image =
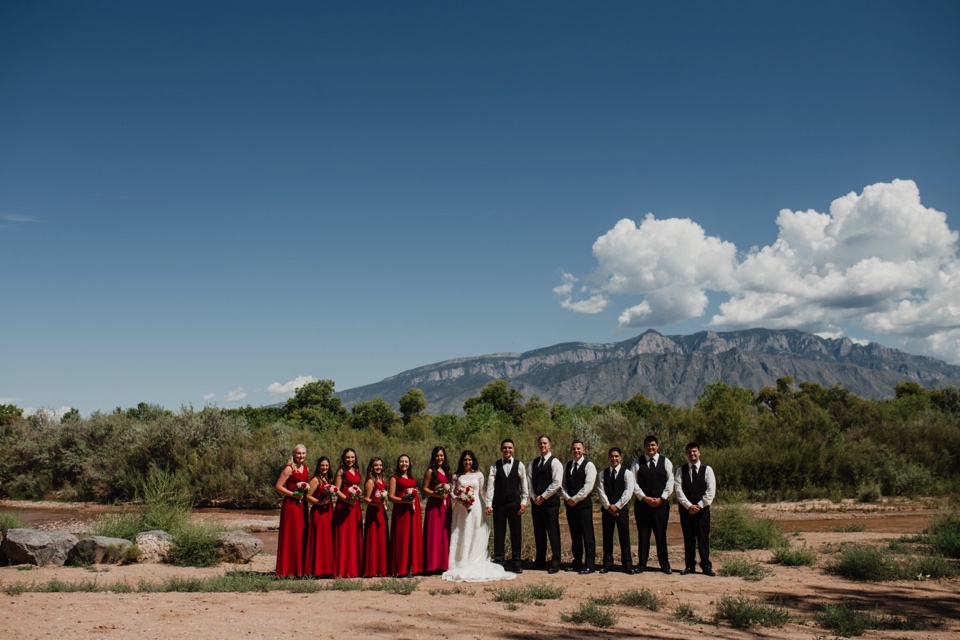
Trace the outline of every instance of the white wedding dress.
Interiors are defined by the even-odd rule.
[[[459,486],[469,486],[474,489],[475,501],[469,510],[453,497],[452,502],[453,511],[451,529],[449,557],[449,569],[441,575],[444,580],[456,582],[480,582],[515,579],[517,574],[506,571],[501,565],[491,562],[488,551],[489,529],[484,519],[484,511],[481,498],[484,494],[484,475],[480,471],[454,477],[453,490],[455,496]]]

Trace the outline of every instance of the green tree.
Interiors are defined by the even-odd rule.
[[[72,407],[69,411],[65,412],[61,418],[61,424],[73,422],[79,422],[81,419],[81,415],[78,409]]]
[[[350,413],[343,407],[340,398],[334,396],[335,384],[332,380],[327,379],[308,383],[296,389],[295,395],[284,404],[284,413],[289,419],[303,422],[321,428],[340,426]]]
[[[352,427],[356,429],[377,429],[385,433],[393,426],[400,424],[401,419],[393,409],[391,405],[381,398],[377,397],[370,401],[359,402],[352,407],[350,421]]]
[[[518,425],[522,423],[524,410],[523,397],[519,391],[509,387],[507,382],[502,379],[498,379],[485,386],[478,396],[468,398],[464,404],[464,410],[468,415],[477,409],[479,405],[488,405],[497,411],[501,411],[509,415],[514,423]]]
[[[12,424],[21,419],[23,415],[23,409],[12,404],[0,404],[0,426]]]
[[[411,388],[408,392],[401,397],[399,401],[399,406],[404,424],[409,424],[414,417],[422,414],[427,408],[428,404],[423,391],[418,388]]]

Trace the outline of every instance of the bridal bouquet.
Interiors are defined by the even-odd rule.
[[[298,500],[302,500],[306,495],[307,491],[309,487],[308,483],[304,482],[298,482],[295,487],[292,491],[292,495],[291,497]]]
[[[473,487],[469,486],[459,486],[455,498],[469,511],[475,502],[475,496]]]
[[[337,494],[337,490],[335,485],[325,483],[322,488],[321,493],[323,500],[332,500]]]
[[[381,503],[385,504],[387,500],[388,496],[388,492],[385,490],[377,490],[373,492],[373,497]]]
[[[415,500],[418,495],[417,489],[413,488],[407,488],[402,495],[402,499],[405,501],[411,501]]]
[[[442,483],[438,483],[433,489],[435,496],[439,497],[443,497],[450,494],[451,488],[449,484]]]
[[[349,499],[355,501],[361,498],[362,494],[361,488],[357,485],[350,485],[347,489],[346,494]]]

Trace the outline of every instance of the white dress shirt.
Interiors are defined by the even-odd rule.
[[[540,496],[544,501],[553,496],[562,487],[563,475],[563,464],[549,452],[546,456],[542,456],[545,464],[549,464],[551,471],[551,482],[546,489]],[[533,488],[533,471],[535,459],[531,463],[528,469],[528,486]]]
[[[576,503],[578,503],[585,499],[590,494],[594,487],[596,481],[597,473],[595,465],[584,458],[581,458],[578,464],[584,468],[585,472],[585,482],[583,487],[578,493],[573,496],[569,495],[565,487],[561,487],[562,495],[564,502],[571,499]]]
[[[525,506],[528,499],[528,491],[527,478],[523,463],[511,457],[509,464],[511,465],[508,469],[508,461],[504,459],[504,472],[508,477],[512,472],[512,464],[519,465],[518,469],[518,473],[520,484],[520,491],[521,505]],[[491,465],[488,478],[486,494],[486,502],[488,506],[492,506],[495,488],[495,482],[497,467],[496,462]]]
[[[619,500],[614,505],[620,510],[626,507],[629,503],[633,496],[635,488],[635,478],[633,472],[621,465],[615,468],[609,467],[604,473],[612,469],[615,473],[622,467],[624,470],[624,491]],[[597,494],[602,507],[605,511],[611,505],[604,490],[604,486],[603,477],[597,479]]]
[[[714,500],[716,489],[716,484],[715,475],[711,467],[700,462],[697,466],[705,466],[705,476],[706,490],[702,499],[697,504],[701,509],[710,506]],[[678,502],[684,509],[688,509],[693,504],[685,497],[682,487],[682,481],[683,465],[677,468],[675,476],[675,488]],[[696,468],[694,473],[698,472],[698,468]]]
[[[652,497],[659,497],[666,501],[674,490],[675,480],[673,466],[670,460],[664,457],[664,467],[666,474],[666,484],[661,496],[649,496]],[[640,465],[649,466],[649,459],[645,454],[639,458],[635,459],[631,467],[635,477],[638,477],[638,470]],[[634,492],[637,498],[640,499],[647,497],[642,490],[639,483],[637,481]],[[658,453],[653,456],[654,465],[656,466],[661,456]]]

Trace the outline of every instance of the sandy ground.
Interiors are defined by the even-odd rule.
[[[924,616],[941,622],[941,626],[918,631],[867,631],[866,638],[960,638],[960,579],[859,583],[828,576],[821,569],[830,559],[829,548],[841,542],[879,542],[922,531],[934,514],[930,504],[902,503],[888,509],[852,505],[847,508],[813,508],[806,504],[758,505],[757,509],[786,522],[792,544],[804,544],[817,551],[817,566],[796,568],[769,564],[770,552],[715,552],[714,567],[741,556],[762,563],[770,574],[758,583],[734,578],[649,574],[630,576],[620,573],[584,575],[527,571],[511,583],[455,586],[436,577],[425,577],[410,597],[376,592],[324,592],[306,595],[283,592],[238,594],[30,593],[0,596],[0,638],[125,638],[353,638],[586,638],[597,637],[658,638],[803,638],[831,637],[812,620],[824,603],[845,601],[880,613]],[[197,569],[152,565],[106,566],[95,570],[67,567],[18,568],[0,566],[0,588],[22,582],[42,584],[51,580],[116,582],[160,581],[171,576],[208,576],[237,568],[272,573],[273,555],[258,556],[250,566]],[[659,612],[618,607],[619,621],[612,629],[602,630],[562,622],[561,617],[592,596],[646,587],[666,600]],[[752,598],[778,598],[793,618],[785,627],[738,630],[712,622],[718,597],[743,593]],[[494,600],[489,589],[544,583],[565,588],[563,599],[519,606],[515,611]],[[680,604],[688,605],[706,622],[691,625],[673,619]],[[865,526],[867,531],[846,533],[833,530],[852,521]],[[673,567],[683,567],[681,544],[670,546]],[[678,523],[671,522],[671,534],[679,533]],[[72,521],[66,509],[63,522]]]

